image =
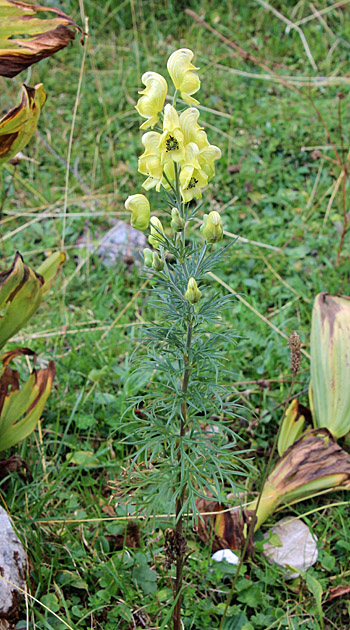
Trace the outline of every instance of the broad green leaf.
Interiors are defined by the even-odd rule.
[[[0,76],[13,77],[31,65],[67,46],[70,41],[75,38],[75,30],[81,30],[72,19],[58,9],[25,3],[14,0],[0,0]],[[56,16],[46,19],[36,16],[48,12]]]
[[[39,267],[39,273],[37,273],[23,262],[21,255],[17,252],[12,266],[10,269],[0,273],[0,308],[3,311],[0,317],[0,348],[17,332],[21,329],[30,318],[37,310],[44,296],[50,288],[55,276],[65,259],[65,255],[61,252],[57,252],[48,257],[44,263]]]
[[[41,264],[37,270],[37,273],[44,277],[44,284],[42,288],[42,295],[45,295],[51,287],[54,280],[57,274],[58,270],[62,265],[66,257],[64,253],[59,251],[52,254]]]
[[[18,106],[11,109],[0,121],[0,164],[4,163],[12,158],[25,147],[35,131],[37,126],[41,110],[46,100],[46,94],[42,84],[38,84],[33,88],[23,85],[21,100]]]
[[[30,434],[34,429],[41,415],[52,386],[53,379],[55,375],[55,363],[51,360],[46,368],[33,371],[24,386],[20,390],[18,372],[10,368],[9,364],[12,359],[21,354],[33,356],[33,352],[26,348],[19,348],[5,354],[1,357],[3,368],[0,377],[0,451],[5,450],[16,444]]]

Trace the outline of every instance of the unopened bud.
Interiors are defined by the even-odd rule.
[[[201,298],[202,294],[200,290],[199,290],[195,279],[194,278],[190,278],[188,282],[187,290],[185,293],[185,298],[192,304],[197,303]]]
[[[185,224],[185,220],[181,217],[179,212],[177,208],[174,207],[172,210],[171,215],[172,216],[171,227],[174,232],[181,232],[184,230]]]
[[[156,249],[159,249],[160,243],[165,238],[161,235],[165,233],[164,232],[162,224],[160,220],[156,217],[151,217],[150,223],[151,227],[151,233],[149,237],[148,238],[149,243]]]
[[[213,243],[219,241],[223,238],[223,230],[221,218],[220,214],[216,211],[211,211],[208,215],[204,215],[203,219],[203,223],[200,229],[207,243]]]
[[[152,267],[153,259],[153,251],[148,248],[146,248],[143,250],[144,262],[145,267],[151,268]]]
[[[159,256],[156,252],[153,252],[153,256],[152,267],[156,272],[162,271],[162,270],[164,267],[164,262]]]
[[[131,225],[135,228],[139,230],[144,231],[148,228],[150,216],[150,206],[148,200],[144,195],[140,194],[134,194],[136,195],[129,196],[125,202],[125,208],[131,212]]]

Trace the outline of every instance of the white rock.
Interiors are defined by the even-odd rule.
[[[237,565],[239,562],[239,558],[229,549],[222,549],[217,551],[212,555],[212,559],[218,562],[220,562],[224,560],[229,563],[232,564]]]
[[[285,577],[291,579],[298,576],[303,572],[316,563],[318,557],[317,542],[316,536],[311,533],[308,527],[302,520],[291,517],[286,517],[273,526],[269,532],[265,533],[264,537],[268,539],[271,533],[276,534],[280,540],[281,546],[276,546],[268,541],[264,545],[264,554],[269,561],[287,569],[293,569],[286,572]]]
[[[12,620],[16,615],[16,610],[19,600],[22,598],[22,594],[5,581],[5,579],[23,589],[25,588],[25,578],[26,554],[12,526],[11,521],[4,509],[0,506],[0,627],[6,627],[6,622],[2,619],[10,614]]]

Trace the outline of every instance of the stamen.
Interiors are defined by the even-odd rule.
[[[169,136],[166,140],[166,152],[174,151],[179,149],[179,144],[177,140],[173,136],[169,135]]]
[[[198,184],[198,180],[195,177],[191,177],[190,181],[187,188],[189,189],[196,188],[194,187]]]

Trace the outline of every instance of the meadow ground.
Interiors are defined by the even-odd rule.
[[[140,266],[120,264],[106,268],[97,253],[100,240],[116,219],[129,220],[123,204],[127,196],[140,191],[142,179],[136,168],[141,148],[138,116],[134,108],[143,71],[163,72],[169,53],[182,46],[191,48],[201,69],[201,119],[211,141],[222,149],[222,157],[206,198],[206,209],[220,210],[228,240],[239,237],[216,277],[207,280],[239,295],[225,318],[227,326],[238,332],[236,342],[226,349],[231,376],[224,381],[241,406],[233,426],[256,469],[242,482],[247,492],[254,493],[275,434],[291,381],[287,337],[297,329],[305,352],[294,392],[307,405],[311,308],[315,295],[321,291],[349,295],[349,233],[338,256],[342,224],[341,170],[335,159],[335,151],[346,160],[349,151],[350,3],[274,1],[273,8],[262,0],[211,2],[111,0],[101,4],[93,0],[62,0],[60,7],[82,25],[88,16],[89,36],[84,48],[78,42],[12,81],[1,79],[4,102],[13,100],[22,81],[31,85],[43,81],[48,96],[37,134],[23,152],[31,159],[2,168],[1,225],[3,268],[9,265],[17,249],[32,267],[38,266],[46,253],[64,246],[67,256],[62,273],[36,316],[11,344],[31,345],[43,361],[54,357],[58,374],[39,429],[14,449],[30,466],[32,481],[15,473],[3,482],[2,497],[29,552],[28,587],[31,596],[16,629],[162,628],[172,598],[169,577],[164,566],[163,530],[170,525],[164,517],[140,524],[139,547],[126,546],[123,505],[116,506],[110,482],[117,482],[129,464],[131,451],[122,441],[128,428],[118,426],[128,398],[152,386],[149,372],[137,377],[132,374],[132,350],[141,336],[143,324],[155,316],[147,295],[136,293],[142,283]],[[350,596],[329,598],[329,589],[348,583],[350,545],[348,492],[341,491],[290,506],[271,518],[269,524],[285,515],[302,515],[319,539],[319,561],[310,571],[322,591],[322,616],[310,583],[285,581],[282,570],[270,566],[261,554],[261,535],[257,536],[255,558],[245,563],[225,624],[225,630],[320,628],[340,628],[350,628]],[[209,549],[189,530],[189,545],[193,551],[187,565],[184,598],[184,628],[218,629],[235,568],[211,562]],[[297,22],[309,16],[298,29],[288,28],[287,19]],[[200,19],[186,12],[190,5]],[[159,202],[154,192],[150,197],[155,205]]]

